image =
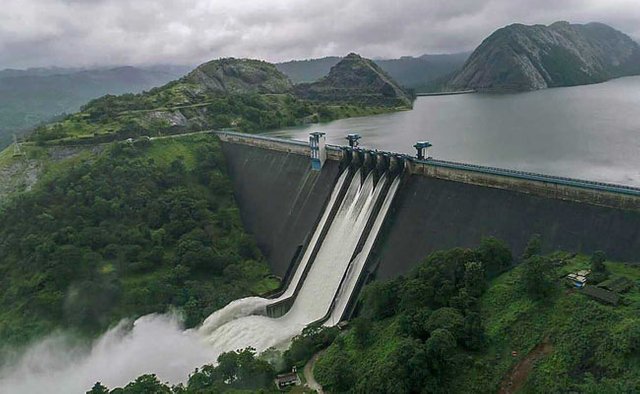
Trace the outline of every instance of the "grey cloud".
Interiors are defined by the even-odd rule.
[[[3,0],[3,10],[0,14],[0,67],[59,66],[168,63],[191,64],[226,56],[262,58],[271,61],[344,54],[353,51],[372,57],[390,57],[471,50],[495,29],[514,22],[548,24],[560,19],[578,22],[601,21],[617,28],[640,40],[640,8],[634,0],[395,0],[136,0]]]

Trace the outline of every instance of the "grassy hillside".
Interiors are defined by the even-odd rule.
[[[78,111],[80,107],[88,101],[107,94],[138,93],[166,83],[183,75],[187,70],[183,67],[159,67],[149,68],[117,67],[113,68],[82,70],[76,69],[53,69],[7,70],[0,71],[0,149],[6,147],[12,140],[12,133],[23,134],[28,129],[40,123],[49,121],[54,117],[62,114]]]
[[[571,392],[614,393],[637,392],[640,388],[640,295],[637,285],[623,295],[623,303],[617,307],[595,301],[576,289],[563,285],[562,276],[591,266],[589,257],[559,253],[546,257],[534,256],[518,266],[484,283],[472,274],[473,261],[482,261],[479,251],[453,250],[432,255],[409,276],[392,282],[374,283],[368,287],[361,316],[351,324],[351,329],[336,339],[316,366],[316,377],[330,392],[418,392],[448,393]],[[605,262],[610,277],[624,276],[636,283],[640,278],[640,268],[613,262]],[[546,288],[543,295],[532,296],[535,287]],[[425,273],[438,277],[434,282]],[[544,270],[533,269],[538,263]]]
[[[0,344],[20,344],[58,328],[65,328],[92,335],[125,317],[133,317],[152,312],[162,312],[174,307],[183,310],[188,327],[197,324],[210,313],[234,299],[271,290],[279,283],[270,277],[268,267],[251,238],[243,230],[217,140],[211,136],[195,136],[134,144],[118,143],[93,152],[83,151],[72,157],[54,162],[30,190],[6,199],[0,219]],[[32,147],[33,152],[52,160],[46,148]]]

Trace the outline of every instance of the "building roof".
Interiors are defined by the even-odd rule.
[[[586,276],[581,275],[577,274],[571,274],[567,275],[567,278],[576,282],[585,283],[586,283],[587,279]]]
[[[620,297],[615,293],[596,286],[587,285],[583,287],[582,292],[587,295],[599,301],[614,305],[618,304]]]
[[[298,377],[297,373],[296,373],[290,372],[292,373],[289,373],[277,375],[276,379],[279,383],[286,382],[290,382],[297,381],[299,377]]]
[[[634,283],[629,279],[622,276],[618,276],[613,278],[606,280],[598,284],[598,288],[599,287],[615,292],[624,292],[633,287]]]

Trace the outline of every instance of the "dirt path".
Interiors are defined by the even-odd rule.
[[[320,394],[323,394],[324,392],[321,385],[315,380],[313,373],[313,369],[317,360],[324,352],[324,350],[315,354],[306,364],[303,371],[308,387],[313,390]]]
[[[524,384],[537,361],[549,354],[553,351],[553,347],[547,338],[543,342],[539,344],[525,357],[515,366],[501,384],[499,392],[501,394],[509,394],[516,393]]]

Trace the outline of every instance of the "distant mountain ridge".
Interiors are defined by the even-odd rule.
[[[434,81],[449,75],[464,64],[470,53],[456,53],[454,54],[430,55],[429,54],[418,57],[407,56],[396,59],[385,59],[375,60],[373,61],[402,86],[420,91],[427,90],[429,85]],[[290,61],[276,64],[277,68],[291,79],[295,83],[305,83],[314,82],[327,75],[332,67],[336,65],[342,58],[334,56],[316,59]]]
[[[526,91],[551,87],[579,85],[602,82],[615,77],[640,74],[640,46],[627,35],[602,23],[572,24],[565,22],[557,22],[548,26],[513,24],[498,30],[489,36],[472,54],[463,67],[447,84],[451,90],[506,91]]]
[[[164,84],[181,76],[189,70],[184,67],[176,66],[165,66],[137,67],[124,66],[118,67],[93,69],[41,68],[22,70],[9,69],[0,71],[0,150],[11,141],[11,134],[18,133],[61,114],[74,112],[89,100],[108,94],[137,93]]]

